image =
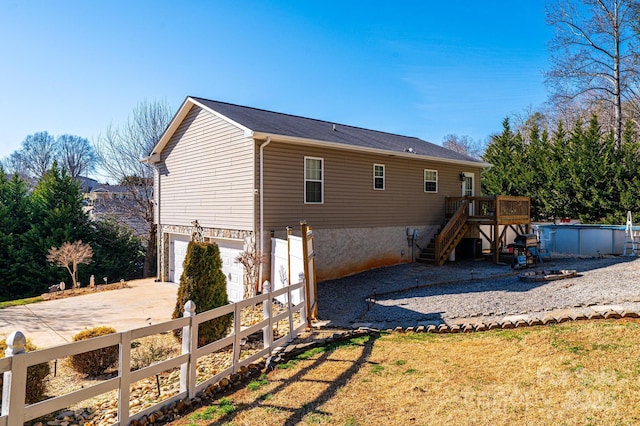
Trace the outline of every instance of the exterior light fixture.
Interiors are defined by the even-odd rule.
[[[460,181],[465,181],[466,177],[465,173],[463,172],[461,172],[459,176],[460,177]]]

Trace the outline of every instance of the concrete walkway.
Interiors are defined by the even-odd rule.
[[[152,279],[142,279],[128,282],[129,288],[119,289],[7,308],[0,309],[0,336],[5,337],[14,331],[19,330],[39,348],[51,347],[73,341],[71,337],[84,329],[99,326],[110,326],[120,331],[133,329],[170,320],[176,301],[178,285],[174,283],[157,283]]]

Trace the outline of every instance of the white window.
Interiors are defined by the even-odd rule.
[[[438,179],[438,172],[435,170],[430,170],[424,169],[424,191],[431,193],[437,193]]]
[[[385,190],[385,166],[381,164],[374,164],[373,169],[373,190]]]
[[[304,157],[305,186],[304,191],[305,203],[310,204],[323,204],[323,158]]]

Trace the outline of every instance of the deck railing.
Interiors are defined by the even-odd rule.
[[[466,199],[469,203],[469,219],[507,225],[512,224],[525,223],[530,220],[530,201],[529,197],[512,196],[490,196],[486,197],[445,197],[445,218],[451,218],[459,208],[462,202]]]
[[[16,331],[7,338],[7,357],[0,359],[0,374],[3,374],[2,405],[0,413],[0,426],[21,426],[25,422],[68,407],[88,399],[115,390],[119,393],[116,425],[124,425],[158,410],[163,406],[185,398],[192,398],[201,390],[263,357],[268,355],[276,348],[295,338],[306,326],[304,281],[302,282],[195,315],[195,305],[190,301],[186,303],[184,317],[166,322],[31,352],[24,352],[25,335]],[[117,376],[79,390],[26,406],[27,367],[114,345],[119,346],[118,372]],[[131,345],[134,340],[182,328],[182,355],[155,363],[135,371],[131,370]],[[130,385],[144,379],[180,366],[179,393],[134,414],[130,414]],[[232,361],[229,367],[200,383],[196,383],[197,359],[228,347],[232,347]],[[228,336],[201,347],[197,347],[198,325],[227,314],[234,315],[233,330]],[[262,331],[263,349],[241,360],[241,342],[248,336]],[[263,304],[263,320],[247,327],[240,327],[242,308]],[[288,333],[276,339],[273,325],[279,321],[288,321]],[[287,299],[284,311],[274,315],[272,310],[275,299],[283,296]],[[293,314],[299,311],[299,320],[295,323]],[[292,292],[299,292],[299,297],[292,298]],[[297,304],[290,303],[293,299],[301,301]]]

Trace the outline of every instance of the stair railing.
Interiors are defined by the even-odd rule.
[[[435,238],[435,261],[436,265],[442,265],[455,246],[456,240],[463,228],[465,228],[469,217],[469,200],[465,199],[461,203],[454,215],[449,220],[442,230]]]

